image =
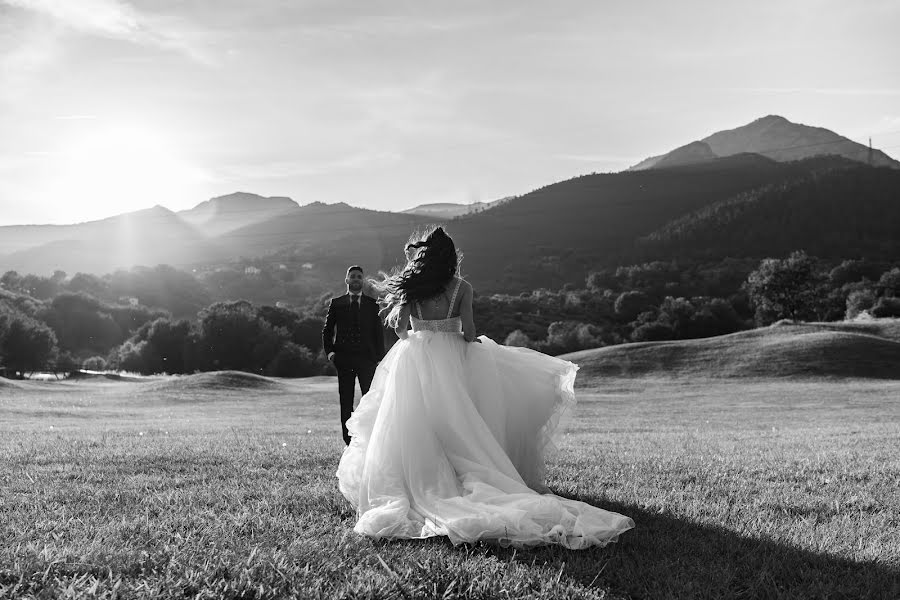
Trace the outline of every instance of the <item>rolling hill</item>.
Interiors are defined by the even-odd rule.
[[[869,323],[777,323],[769,327],[711,338],[675,341],[634,343],[576,352],[563,357],[580,365],[579,384],[588,386],[605,378],[641,376],[717,378],[762,377],[829,377],[900,379],[900,320],[887,319]]]

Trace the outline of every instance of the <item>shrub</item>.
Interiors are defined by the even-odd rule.
[[[309,349],[291,342],[284,343],[278,352],[265,369],[267,375],[279,377],[304,377],[313,376],[321,373],[324,365],[320,363]]]
[[[881,297],[875,304],[870,311],[871,315],[877,318],[900,317],[900,298],[894,297]]]
[[[641,291],[626,291],[619,295],[614,304],[614,309],[617,316],[625,322],[633,321],[638,315],[653,308],[653,303],[649,295]]]
[[[7,368],[15,372],[24,372],[40,370],[47,367],[56,359],[58,350],[56,337],[53,331],[43,323],[23,314],[5,311],[0,314],[0,358]]]
[[[531,347],[532,341],[527,334],[525,334],[522,330],[516,329],[509,334],[504,341],[504,345],[516,347]]]
[[[675,333],[670,325],[656,321],[653,322],[645,323],[637,327],[632,333],[632,340],[636,342],[653,341],[661,341],[675,339]]]
[[[98,356],[94,356],[85,360],[82,364],[82,368],[86,370],[95,371],[103,371],[107,369],[107,362],[105,358]]]
[[[870,289],[861,289],[850,293],[846,301],[846,308],[845,319],[851,319],[856,318],[859,314],[870,309],[874,306],[876,298],[874,292]]]

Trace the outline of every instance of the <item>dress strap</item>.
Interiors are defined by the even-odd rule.
[[[421,321],[423,319],[420,305],[418,301],[414,301],[418,317]]]
[[[461,283],[461,279],[457,279],[457,283],[454,290],[453,294],[450,300],[450,304],[447,317],[448,319],[451,318],[455,303],[455,300]]]

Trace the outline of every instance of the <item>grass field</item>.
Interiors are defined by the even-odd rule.
[[[337,491],[333,474],[341,451],[335,381],[326,377],[292,382],[215,373],[186,379],[143,382],[94,380],[47,383],[0,383],[0,597],[236,597],[629,598],[900,598],[900,382],[867,380],[731,380],[599,379],[579,391],[579,405],[549,471],[554,491],[630,515],[638,525],[610,547],[577,552],[548,547],[520,551],[485,544],[455,547],[444,541],[374,543],[353,534],[354,514]]]

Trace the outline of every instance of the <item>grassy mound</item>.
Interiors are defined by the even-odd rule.
[[[68,377],[69,380],[104,380],[128,382],[143,382],[152,381],[153,377],[137,376],[113,372],[99,372],[78,370],[71,373]]]
[[[892,319],[883,321],[838,323],[797,323],[781,322],[769,327],[706,339],[635,343],[577,352],[564,356],[580,365],[579,380],[583,384],[602,377],[619,376],[625,377],[651,375],[679,377],[850,377],[885,379],[900,379],[900,321]]]
[[[181,392],[194,392],[207,390],[212,391],[245,390],[283,390],[284,384],[274,379],[250,373],[235,371],[217,371],[181,376],[176,376],[148,385],[149,390],[174,393]]]
[[[0,377],[0,390],[6,389],[15,390],[21,389],[24,387],[16,381]]]

